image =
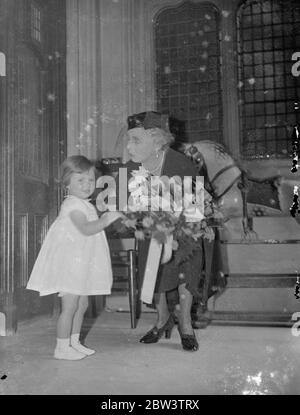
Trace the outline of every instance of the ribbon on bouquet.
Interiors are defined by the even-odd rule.
[[[160,264],[168,262],[172,256],[172,246],[173,236],[171,235],[167,237],[167,243],[163,244],[159,242],[154,238],[151,238],[148,253],[143,283],[141,293],[141,301],[147,304],[152,304],[157,275]]]

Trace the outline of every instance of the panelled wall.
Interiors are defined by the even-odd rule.
[[[17,319],[51,312],[53,305],[52,297],[40,299],[38,294],[25,289],[35,259],[49,226],[56,216],[60,202],[60,190],[57,184],[59,166],[66,153],[66,105],[65,46],[66,42],[65,3],[60,0],[50,0],[46,3],[39,0],[0,0],[1,25],[0,30],[0,49],[6,58],[6,73],[0,80],[0,92],[1,198],[1,248],[0,301],[0,312],[5,314],[7,330],[15,331]]]

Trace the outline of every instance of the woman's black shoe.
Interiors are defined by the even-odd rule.
[[[165,325],[160,328],[154,327],[141,338],[140,341],[142,343],[147,343],[149,344],[158,342],[161,337],[165,332],[165,338],[168,339],[171,337],[171,333],[173,328],[175,324],[172,314],[171,313]]]
[[[192,335],[186,334],[182,334],[178,324],[178,329],[181,339],[182,346],[184,350],[193,351],[197,351],[199,347],[199,345],[194,332],[193,333]]]

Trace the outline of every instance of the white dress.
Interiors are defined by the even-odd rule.
[[[68,196],[62,204],[59,215],[49,229],[34,266],[26,288],[36,291],[39,291],[41,296],[47,295],[59,292],[68,293],[78,295],[106,295],[111,293],[112,279],[112,271],[109,248],[104,230],[92,236],[84,236],[75,226],[70,218],[70,212],[76,210],[83,212],[86,216],[88,221],[92,221],[98,219],[95,207],[87,201],[73,196]]]

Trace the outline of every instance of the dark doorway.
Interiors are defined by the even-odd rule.
[[[25,289],[30,273],[44,237],[50,225],[56,216],[61,196],[57,181],[58,175],[58,168],[66,152],[66,10],[65,0],[0,0],[1,23],[0,30],[0,50],[7,56],[6,77],[1,78],[1,143],[3,163],[1,211],[2,257],[0,284],[1,307],[11,319],[13,312],[20,319],[51,312],[53,307],[53,296],[39,298],[39,294]]]

